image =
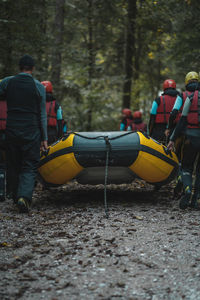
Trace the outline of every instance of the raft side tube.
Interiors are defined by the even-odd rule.
[[[61,185],[66,183],[75,177],[79,173],[81,172],[83,168],[77,161],[74,155],[73,150],[73,146],[74,134],[71,134],[67,139],[63,139],[56,143],[51,146],[49,150],[48,156],[43,156],[40,163],[39,172],[41,176],[45,182],[50,183],[57,185]]]
[[[140,150],[138,156],[136,160],[130,167],[130,168],[137,176],[151,184],[157,183],[162,184],[166,183],[174,178],[178,169],[178,160],[175,153],[171,152],[168,154],[166,154],[166,147],[162,145],[156,141],[150,138],[139,132],[138,133],[140,140]]]

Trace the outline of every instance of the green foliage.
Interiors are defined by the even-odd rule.
[[[57,50],[62,57],[60,90],[61,102],[69,129],[74,130],[86,130],[88,122],[88,113],[92,110],[92,130],[117,130],[120,118],[122,103],[122,89],[124,78],[124,61],[125,37],[127,17],[127,0],[114,0],[110,1],[100,0],[70,0],[65,2],[65,17],[63,35],[63,41]],[[198,72],[200,65],[199,35],[200,25],[199,17],[200,1],[192,0],[154,0],[137,0],[137,8],[135,42],[135,51],[133,59],[133,76],[131,100],[131,108],[135,110],[142,109],[147,121],[152,101],[158,94],[161,89],[163,80],[169,77],[175,79],[180,88],[184,88],[184,77],[187,72],[193,70]],[[34,56],[37,62],[35,76],[40,80],[48,80],[52,78],[53,64],[52,55],[55,45],[55,40],[58,30],[55,26],[56,1],[22,0],[23,1],[0,0],[1,9],[0,14],[0,78],[16,73],[18,69],[18,61],[21,55],[28,53]],[[90,36],[89,26],[92,26],[92,36]],[[92,66],[92,78],[90,73]],[[54,81],[54,90],[56,90]]]
[[[43,18],[42,14],[45,10],[44,2],[38,0],[32,1],[20,0],[22,1],[3,0],[5,1],[0,1],[1,8],[1,12],[0,19],[3,20],[0,24],[0,30],[2,34],[0,36],[0,45],[1,43],[0,52],[1,61],[0,64],[0,69],[3,76],[10,75],[18,71],[18,63],[19,57],[25,53],[35,56],[39,63],[41,63],[40,55],[45,45],[45,32],[43,32]]]
[[[176,2],[175,9],[178,15],[178,19],[174,19],[173,24],[174,22],[174,37],[172,45],[173,54],[173,58],[180,74],[182,73],[184,74],[190,71],[194,70],[198,72],[200,68],[200,46],[199,39],[200,23],[199,16],[200,6],[200,2],[195,0],[190,0],[185,1],[181,0],[183,1],[179,1],[179,6]],[[181,10],[179,9],[181,4]]]

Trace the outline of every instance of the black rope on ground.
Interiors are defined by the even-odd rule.
[[[110,148],[111,150],[111,145],[109,141],[109,138],[106,136],[104,136],[104,138],[106,145],[106,159],[105,170],[105,174],[104,191],[104,204],[106,217],[109,218],[109,215],[107,201],[107,187],[108,171],[109,156]]]
[[[109,218],[109,212],[107,202],[107,187],[108,173],[109,155],[111,148],[110,140],[115,140],[128,135],[135,133],[136,132],[130,131],[126,132],[120,135],[110,138],[108,136],[104,136],[88,137],[79,133],[71,131],[72,132],[68,132],[66,136],[64,136],[62,140],[65,140],[71,134],[73,134],[82,138],[90,140],[96,140],[101,138],[105,140],[106,146],[106,157],[105,170],[105,174],[104,191],[104,205],[106,217]]]

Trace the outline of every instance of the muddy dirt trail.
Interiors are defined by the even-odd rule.
[[[105,218],[103,199],[103,186],[81,186],[76,183],[72,183],[56,190],[40,191],[38,188],[34,195],[34,205],[29,215],[19,214],[10,199],[0,205],[0,299],[49,299],[54,300],[59,299],[113,299],[145,300],[174,299],[200,299],[200,212],[193,210],[179,211],[178,202],[172,199],[172,186],[170,185],[161,188],[156,194],[151,187],[141,182],[136,182],[132,185],[108,186],[109,219]]]

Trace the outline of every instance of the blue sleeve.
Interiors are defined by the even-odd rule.
[[[63,127],[63,133],[67,133],[67,127],[66,122]]]
[[[46,140],[48,140],[47,129],[47,122],[46,105],[46,92],[44,87],[39,81],[34,79],[36,84],[36,86],[41,97],[41,102],[40,106],[41,110],[41,122],[42,130],[44,135],[43,139]]]
[[[156,115],[157,114],[158,104],[154,99],[152,106],[151,111],[150,113],[154,115]]]
[[[172,110],[176,109],[177,110],[179,111],[183,103],[183,99],[179,96],[177,96],[175,103]]]
[[[190,110],[191,102],[189,97],[187,97],[183,107],[182,116],[188,117],[187,116]]]
[[[120,123],[120,131],[125,131],[125,124],[124,123]]]
[[[62,115],[62,109],[60,105],[59,108],[57,110],[57,120],[59,121],[63,119],[63,115],[62,117],[63,113]]]

